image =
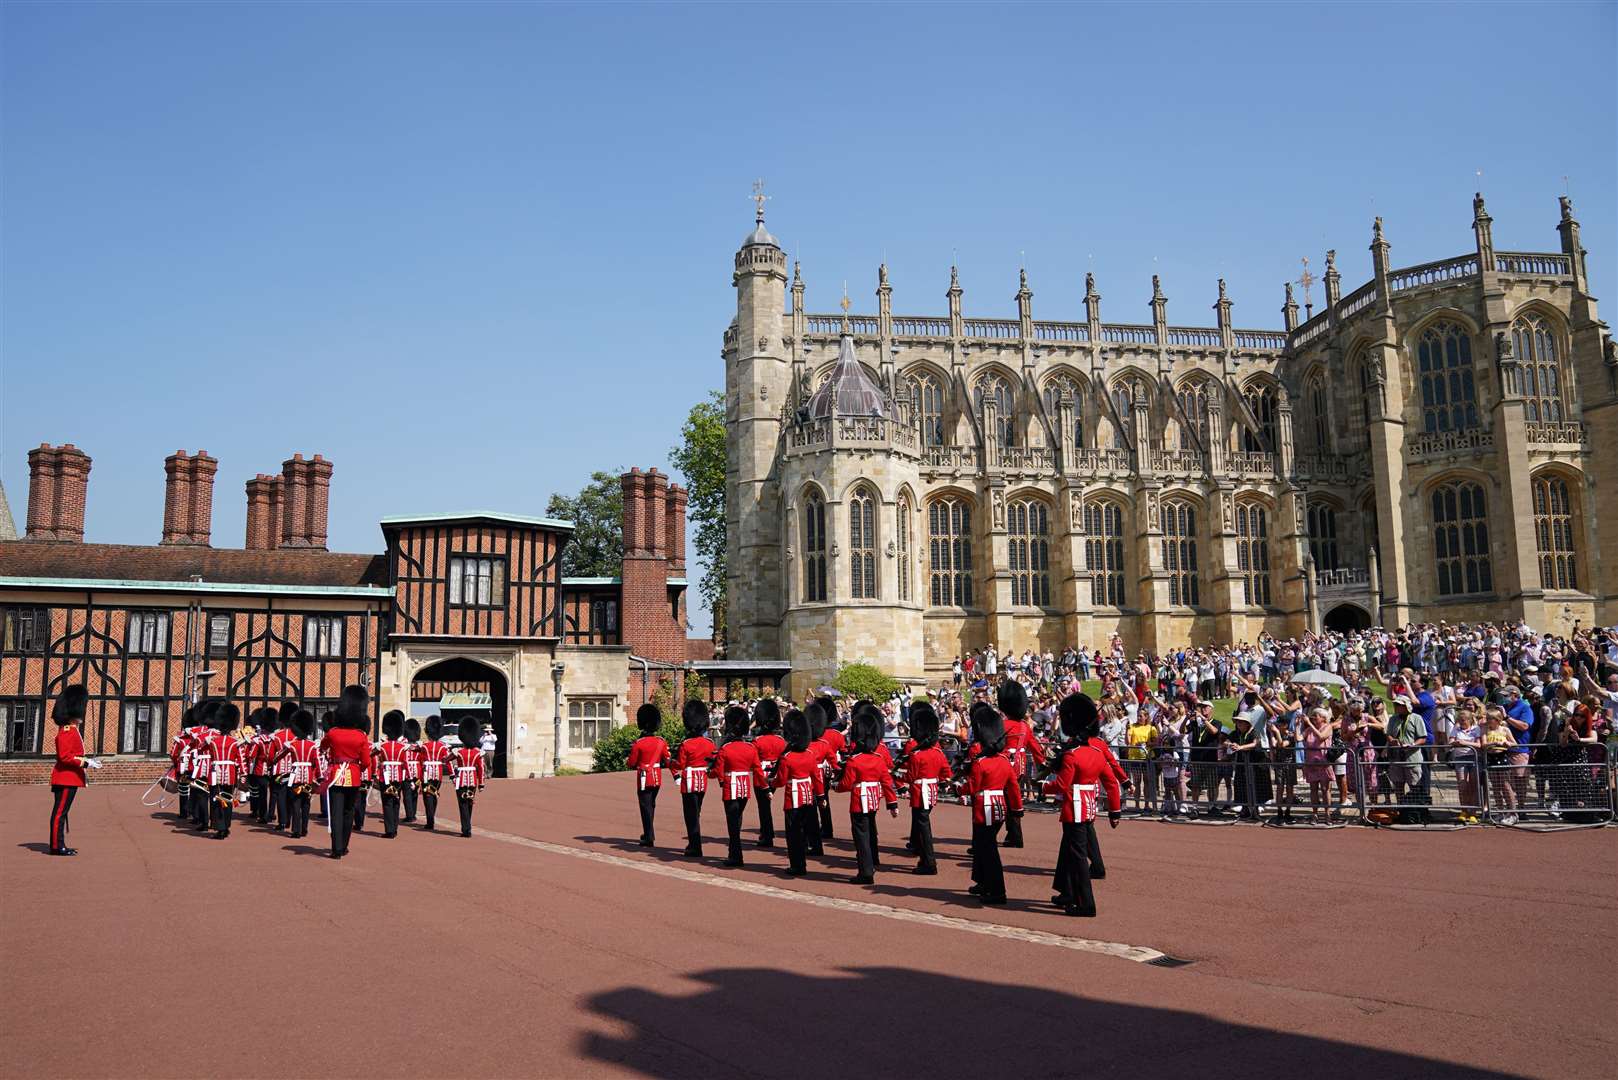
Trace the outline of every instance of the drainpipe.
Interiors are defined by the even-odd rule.
[[[642,696],[643,702],[648,701],[649,673],[650,662],[646,659],[635,655],[631,653],[629,658],[632,663],[638,663],[642,671]]]
[[[554,692],[553,737],[553,752],[552,773],[553,777],[558,775],[560,743],[561,705],[561,695],[563,678],[565,671],[565,664],[558,661],[553,663],[551,670],[553,679]]]

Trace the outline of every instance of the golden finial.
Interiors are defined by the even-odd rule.
[[[851,307],[851,301],[848,295],[846,281],[844,283],[844,294],[840,302],[841,308],[846,315],[849,311]]]
[[[763,224],[765,215],[764,205],[771,197],[764,193],[764,180],[760,178],[754,181],[752,187],[753,193],[751,197],[756,205],[756,223]]]

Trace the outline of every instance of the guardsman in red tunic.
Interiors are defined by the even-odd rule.
[[[277,830],[288,830],[291,812],[290,791],[285,778],[283,748],[298,736],[292,725],[292,718],[299,710],[297,703],[290,700],[284,700],[279,707],[277,728],[274,733],[275,744],[272,748],[271,761],[281,763],[272,766],[270,778],[271,790],[271,814]]]
[[[222,702],[214,713],[214,734],[208,739],[210,824],[216,839],[225,839],[230,833],[237,788],[243,781],[246,772],[244,744],[237,736],[237,728],[240,721],[240,709],[231,702]]]
[[[288,811],[281,823],[293,838],[307,837],[311,798],[318,784],[320,768],[320,747],[313,739],[315,724],[313,714],[304,709],[298,709],[291,716],[286,730],[292,737],[283,742],[277,764],[284,779]]]
[[[195,705],[188,705],[183,711],[180,728],[171,741],[170,754],[177,795],[177,816],[182,820],[190,818],[190,778],[192,738],[191,731],[193,725]]]
[[[327,760],[328,825],[331,833],[331,857],[341,858],[347,855],[354,821],[354,804],[364,796],[363,779],[371,763],[370,741],[367,735],[370,713],[369,694],[363,686],[351,685],[343,689],[333,720],[333,725],[322,738],[319,748]]]
[[[730,706],[725,713],[724,731],[725,743],[714,756],[709,773],[718,780],[727,825],[728,852],[723,864],[728,867],[742,867],[741,827],[743,814],[755,788],[762,791],[766,781],[757,749],[746,739],[749,723],[748,711],[740,706]]]
[[[1088,739],[1088,745],[1099,752],[1107,762],[1111,772],[1120,785],[1121,793],[1126,792],[1132,787],[1132,780],[1123,768],[1111,748],[1100,734],[1098,716],[1094,731]],[[1103,880],[1106,874],[1095,825],[1092,818],[1084,823],[1091,880]]]
[[[1004,756],[1004,725],[1001,716],[993,707],[981,703],[973,708],[973,722],[982,754],[972,763],[967,790],[973,811],[972,876],[975,883],[969,890],[986,904],[1000,905],[1006,902],[1005,880],[998,848],[998,834],[1009,813],[1022,809],[1020,779]]]
[[[814,712],[806,708],[806,715],[810,720],[813,739],[826,747],[823,757],[823,779],[826,792],[818,807],[820,822],[820,840],[831,839],[834,835],[834,821],[829,798],[837,772],[841,768],[848,742],[839,728],[840,721],[836,701],[827,695],[815,699],[810,705],[818,705],[824,726],[817,728],[817,720]],[[823,854],[818,844],[813,854]]]
[[[1061,728],[1070,744],[1061,755],[1055,769],[1045,783],[1045,789],[1059,798],[1062,816],[1062,840],[1055,872],[1056,895],[1052,899],[1070,916],[1094,917],[1097,911],[1092,890],[1086,826],[1092,826],[1099,810],[1099,796],[1105,794],[1110,825],[1116,828],[1121,815],[1121,786],[1105,755],[1087,741],[1099,733],[1099,716],[1092,700],[1078,692],[1064,699],[1059,706]]]
[[[707,707],[702,701],[686,701],[682,714],[682,720],[686,735],[676,755],[673,771],[682,794],[682,806],[688,839],[684,855],[696,857],[701,856],[701,828],[700,815],[707,784],[708,770],[717,748],[706,736],[709,719]]]
[[[912,823],[909,847],[917,854],[919,861],[913,872],[919,875],[937,876],[937,868],[930,819],[931,810],[937,804],[943,785],[954,777],[948,759],[938,747],[938,718],[930,704],[922,702],[911,706],[909,724],[914,745],[906,760],[906,775],[909,788]]]
[[[461,835],[466,838],[472,836],[472,814],[476,797],[486,783],[484,757],[477,744],[481,728],[476,720],[466,717],[460,721],[458,729],[459,746],[451,753],[450,772],[455,789],[460,813]]]
[[[421,725],[414,717],[404,720],[403,735],[407,746],[405,759],[406,767],[406,778],[402,790],[403,813],[402,822],[407,823],[415,823],[421,772]]]
[[[642,828],[639,846],[650,847],[655,845],[655,816],[657,797],[661,787],[662,771],[670,765],[670,754],[668,743],[659,735],[662,719],[658,706],[649,702],[641,705],[637,711],[636,722],[641,735],[632,746],[627,759],[627,766],[635,775],[637,800]]]
[[[811,749],[811,728],[805,713],[792,708],[785,715],[783,725],[787,749],[777,764],[773,787],[783,792],[783,806],[789,865],[787,876],[802,876],[807,873],[806,862],[811,837],[819,839],[816,796],[821,792],[822,776],[819,754]]]
[[[433,831],[441,786],[448,775],[447,771],[451,762],[451,752],[442,740],[443,724],[440,715],[434,714],[426,719],[425,729],[426,739],[418,750],[421,774],[421,789],[426,831]]]
[[[243,754],[247,767],[246,779],[250,787],[250,813],[253,820],[261,824],[267,824],[269,817],[270,794],[269,787],[269,766],[279,745],[274,735],[279,715],[274,708],[260,707],[252,711],[249,721],[254,733],[244,741]]]
[[[390,710],[382,719],[383,741],[376,745],[373,766],[377,782],[380,787],[385,838],[394,838],[398,833],[403,788],[407,779],[407,758],[410,752],[408,743],[403,740],[404,714],[399,710]]]
[[[191,763],[191,813],[193,826],[200,832],[209,829],[212,802],[211,785],[211,742],[217,713],[222,703],[214,700],[205,700],[197,704],[193,732]]]
[[[1001,684],[997,694],[999,708],[1004,718],[1005,740],[1005,758],[1019,778],[1019,784],[1032,775],[1032,768],[1043,763],[1045,750],[1026,721],[1028,702],[1026,691],[1020,683],[1009,679]],[[1019,810],[1008,816],[1004,846],[1021,849],[1024,845],[1022,828],[1023,811]]]
[[[810,752],[816,755],[821,774],[821,795],[817,797],[816,808],[818,825],[809,840],[808,855],[819,857],[824,854],[823,840],[833,837],[833,828],[828,795],[833,785],[836,771],[840,764],[830,744],[825,738],[829,717],[836,715],[821,703],[827,699],[816,699],[808,702],[803,711],[811,734]]]
[[[851,754],[840,773],[836,790],[850,793],[851,828],[857,859],[857,873],[850,883],[858,885],[873,885],[876,866],[873,822],[879,809],[885,804],[891,816],[897,817],[897,792],[889,767],[875,751],[880,744],[882,727],[879,716],[874,708],[855,707],[853,728],[855,753]]]
[[[80,729],[86,715],[88,692],[83,684],[73,684],[64,688],[53,703],[52,718],[58,727],[55,743],[55,760],[50,776],[53,804],[50,817],[48,854],[56,856],[74,856],[78,850],[67,846],[70,807],[78,790],[86,785],[85,768],[88,761]]]
[[[775,832],[772,796],[775,767],[786,748],[786,743],[779,733],[781,722],[779,706],[773,698],[764,698],[755,705],[753,714],[754,730],[753,745],[758,752],[766,783],[755,792],[759,814],[759,837],[756,846],[767,849],[774,848]]]

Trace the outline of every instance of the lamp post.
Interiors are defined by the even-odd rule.
[[[553,751],[552,776],[558,775],[560,747],[561,703],[562,684],[565,671],[565,663],[556,660],[551,667],[554,691],[553,736]]]

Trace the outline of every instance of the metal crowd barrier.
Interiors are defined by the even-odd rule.
[[[1614,820],[1614,765],[1608,744],[1535,744],[1487,754],[1484,770],[1488,820],[1501,824],[1521,824],[1602,825]]]

